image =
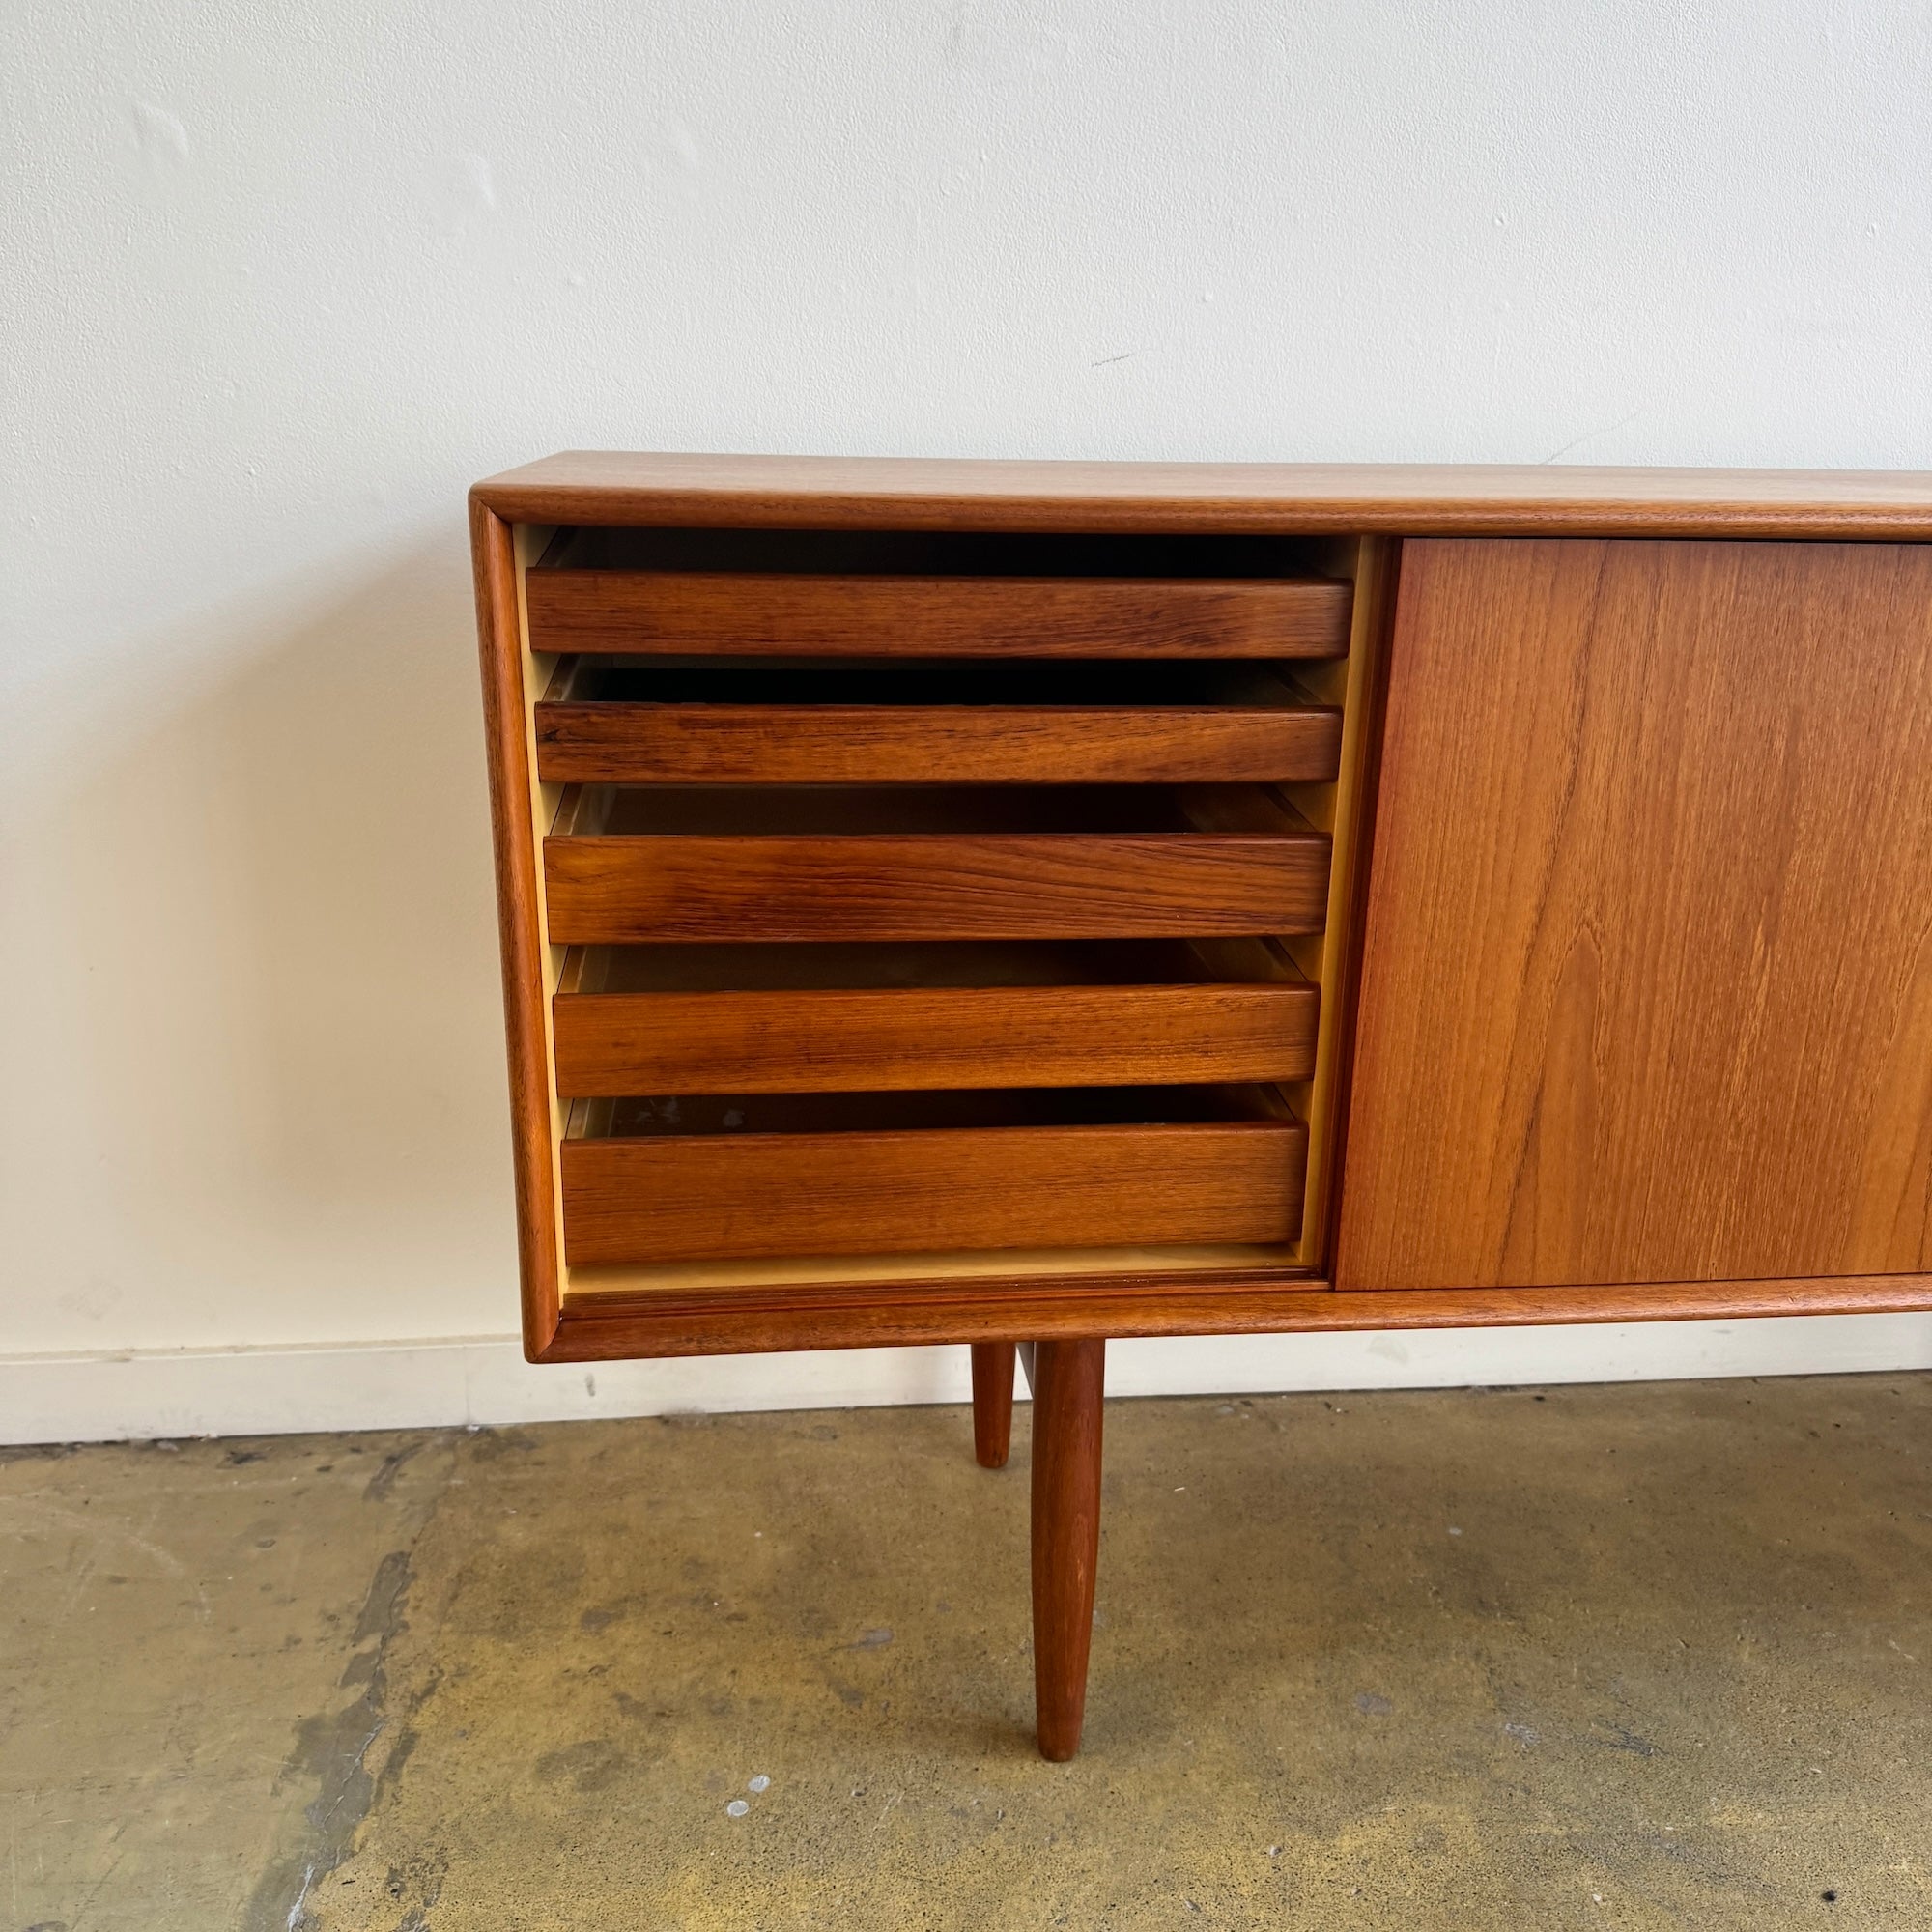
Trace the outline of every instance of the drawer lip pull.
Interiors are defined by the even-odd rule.
[[[1333,658],[1348,650],[1354,586],[1343,579],[1044,577],[589,569],[539,565],[525,572],[530,644],[535,651],[661,654],[1078,658]]]

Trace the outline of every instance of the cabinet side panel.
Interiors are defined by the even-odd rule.
[[[546,1009],[547,962],[537,869],[523,634],[513,528],[490,510],[472,500],[471,517],[508,1045],[516,1201],[526,1351],[535,1358],[554,1338],[560,1309],[555,1140]]]
[[[1932,547],[1461,538],[1406,544],[1395,625],[1337,1264],[1339,1289],[1476,1288],[1895,1273],[1932,1264]]]

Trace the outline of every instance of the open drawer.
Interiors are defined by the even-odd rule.
[[[1271,1088],[1254,1087],[715,1096],[578,1102],[560,1151],[564,1250],[571,1265],[833,1254],[1290,1241],[1299,1233],[1307,1131]]]
[[[1116,663],[1098,667],[1050,663],[665,667],[586,657],[566,660],[535,713],[538,775],[547,781],[637,783],[1329,781],[1337,775],[1341,737],[1340,708],[1317,703],[1271,667],[1248,664]]]
[[[723,1094],[1306,1080],[1314,1067],[1320,995],[1279,949],[1259,938],[1216,941],[984,942],[939,945],[694,945],[576,950],[567,960],[553,1009],[557,1093],[567,1098],[665,1092]]]
[[[543,853],[551,942],[588,945],[713,940],[909,940],[1147,937],[1320,932],[1325,920],[1330,841],[1265,786],[824,787],[588,787],[567,790]]]

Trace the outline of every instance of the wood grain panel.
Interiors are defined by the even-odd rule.
[[[919,940],[1244,934],[1319,930],[1325,915],[1329,837],[1312,831],[1264,787],[1059,787],[1033,792],[988,788],[645,788],[582,798],[559,814],[560,831],[544,842],[549,933],[554,944],[619,944],[659,940]]]
[[[1932,477],[1918,471],[1813,471],[1560,466],[1165,464],[792,457],[576,451],[560,453],[478,483],[471,494],[506,519],[538,523],[836,529],[1395,534],[1580,534],[1922,539],[1932,535]]]
[[[538,706],[539,774],[556,782],[1159,782],[1329,780],[1336,775],[1342,716],[1335,706],[1025,706],[691,705],[565,701]]]
[[[719,938],[937,940],[960,937],[1088,937],[1292,932],[1318,929],[1325,913],[1326,840],[1308,837],[1153,835],[885,836],[824,838],[552,838],[545,845],[551,939],[565,945]]]
[[[1300,1122],[1280,1118],[1114,1124],[642,1135],[565,1141],[562,1149],[565,1251],[571,1265],[781,1255],[1024,1247],[1029,1245],[1293,1240],[1298,1221],[1306,1135]],[[828,1112],[830,1096],[812,1096],[812,1108]]]
[[[553,652],[1043,658],[1321,658],[1347,649],[1351,587],[1346,581],[1067,579],[898,575],[837,576],[816,573],[596,570],[544,567],[528,571],[526,588],[532,648]]]
[[[556,1077],[561,1094],[821,1092],[933,1088],[1121,1085],[1299,1079],[1313,1069],[1319,992],[1313,985],[1200,985],[987,987],[558,995],[554,1002]]]
[[[1932,556],[1927,548],[1665,543],[1434,541],[1404,546],[1343,1199],[1338,1288],[1386,1290],[1862,1274],[1923,1270],[1932,1260]]]

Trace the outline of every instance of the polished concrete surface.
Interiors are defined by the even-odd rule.
[[[866,1411],[6,1452],[0,1462],[0,1931],[504,1932],[504,1928],[1348,1927],[1924,1927],[1932,1923],[1932,1378],[1872,1378],[1113,1404],[1087,1747],[1071,1766],[1044,1765],[1030,1747],[1024,1408],[1007,1471],[976,1467],[964,1410]]]

